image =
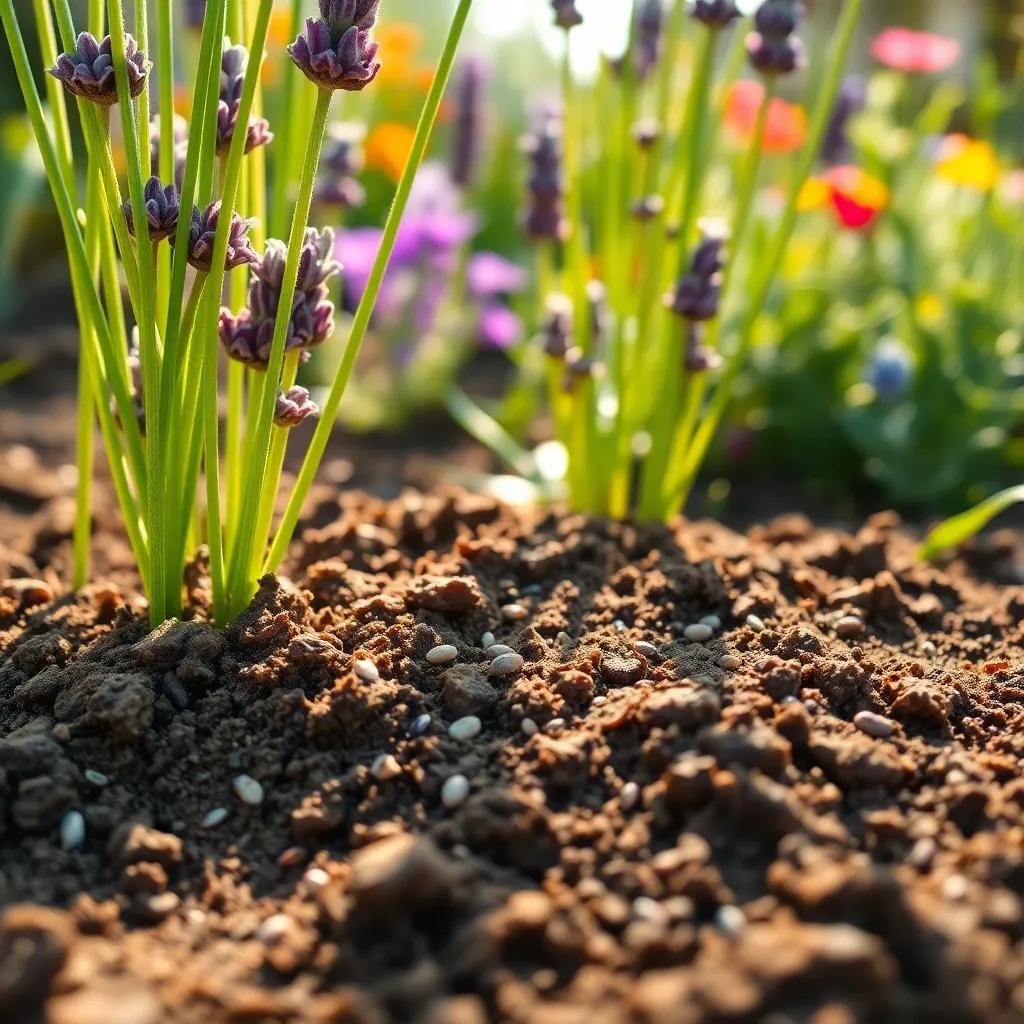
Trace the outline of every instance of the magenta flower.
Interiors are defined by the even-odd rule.
[[[100,42],[91,33],[83,32],[78,36],[76,51],[59,55],[55,68],[47,69],[49,74],[61,82],[68,93],[103,106],[110,106],[118,102],[115,70],[113,64],[111,36],[107,36]],[[151,64],[140,50],[134,37],[125,34],[125,51],[130,97],[138,97],[145,87]]]
[[[520,292],[526,286],[527,276],[525,270],[518,265],[493,252],[480,252],[472,255],[467,268],[467,280],[470,291],[477,296],[483,298]]]
[[[916,32],[905,28],[893,27],[882,32],[872,43],[871,51],[876,60],[890,68],[908,73],[938,73],[949,69],[959,59],[961,52],[960,43],[954,39],[927,32]]]

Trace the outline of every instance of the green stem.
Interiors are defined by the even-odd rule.
[[[484,411],[460,387],[454,386],[448,389],[445,396],[445,407],[454,420],[470,435],[497,455],[511,471],[537,484],[541,482],[533,456],[519,445],[502,427],[500,423]]]
[[[354,318],[346,348],[272,546],[265,564],[265,570],[276,571],[284,557],[328,442],[341,402],[372,315],[390,259],[415,176],[423,160],[473,0],[459,0],[442,54],[419,120],[409,158],[400,180],[384,229],[381,244],[365,290]]]

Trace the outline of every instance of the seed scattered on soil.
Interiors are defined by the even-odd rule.
[[[236,777],[233,782],[233,787],[236,794],[241,801],[250,806],[258,806],[263,803],[264,795],[263,786],[249,775],[243,774]]]
[[[664,906],[656,899],[646,896],[642,896],[634,899],[631,905],[632,915],[639,920],[660,928],[665,927],[669,922],[669,916]]]
[[[529,737],[535,735],[539,730],[536,722],[530,718],[524,718],[521,723],[521,729],[524,734]]]
[[[616,632],[622,632],[626,630],[627,626],[624,621],[620,619],[616,619],[613,623],[613,627]]]
[[[277,859],[278,867],[287,868],[295,866],[307,858],[308,855],[306,849],[300,846],[293,846],[284,850]]]
[[[463,775],[457,774],[448,778],[441,787],[441,801],[446,808],[453,809],[459,806],[467,799],[470,789],[469,780]]]
[[[864,632],[865,626],[863,621],[859,618],[855,616],[843,616],[836,624],[836,632],[839,637],[843,639],[853,639],[861,636]]]
[[[619,800],[620,806],[622,810],[627,812],[633,810],[638,804],[641,794],[639,785],[631,781],[625,784],[620,791]]]
[[[746,625],[756,633],[761,633],[767,628],[763,620],[758,616],[754,614],[751,614],[746,617]]]
[[[525,662],[524,658],[518,654],[513,652],[499,655],[491,662],[489,669],[489,674],[497,676],[508,676],[518,674],[524,666]]]
[[[746,925],[746,917],[741,908],[733,905],[723,905],[716,911],[714,919],[716,927],[725,935],[731,938],[738,937]]]
[[[145,902],[145,909],[152,918],[158,921],[167,917],[175,911],[180,906],[180,899],[174,892],[164,892],[149,897]]]
[[[554,733],[560,731],[565,728],[566,723],[564,718],[557,717],[550,720],[545,727],[545,731],[549,733]]]
[[[458,649],[453,645],[440,645],[431,649],[426,656],[426,660],[433,665],[444,665],[452,662],[458,657]]]
[[[481,636],[480,646],[486,650],[495,644],[496,638],[493,632],[488,631]]]
[[[451,738],[457,740],[468,740],[478,736],[482,729],[482,724],[480,719],[475,716],[466,716],[452,723],[449,727],[448,733]]]
[[[292,925],[292,919],[287,914],[276,914],[264,921],[260,926],[257,932],[257,938],[265,944],[273,944],[279,942],[288,932]]]
[[[389,781],[397,777],[402,774],[401,766],[396,758],[391,754],[381,754],[374,761],[371,768],[371,772],[375,778],[381,781]]]
[[[656,662],[660,660],[660,655],[658,649],[652,644],[645,641],[638,641],[633,646],[633,650],[635,654],[648,660],[649,661]]]
[[[103,773],[93,769],[87,769],[83,773],[85,778],[90,784],[100,788],[107,786],[109,783],[109,777]]]
[[[519,604],[514,603],[506,605],[501,608],[501,616],[507,622],[516,622],[524,620],[527,616],[528,612],[526,608]]]
[[[224,822],[228,816],[228,810],[223,807],[217,807],[208,812],[202,820],[201,827],[205,829],[210,829],[215,828]]]
[[[724,654],[719,660],[718,664],[723,670],[730,671],[735,671],[742,667],[742,660],[738,655],[732,654]]]
[[[884,739],[891,736],[895,730],[895,723],[881,715],[868,711],[860,711],[855,715],[853,720],[856,727],[866,734],[875,738]]]
[[[930,640],[925,640],[921,645],[921,652],[924,657],[931,659],[935,658],[937,656],[938,652],[936,645]]]
[[[358,678],[365,682],[377,682],[380,678],[380,674],[375,664],[371,661],[367,659],[361,659],[356,661],[353,667],[355,673]]]
[[[516,652],[510,647],[503,644],[492,644],[487,650],[487,655],[493,659],[505,654],[511,654]]]
[[[701,618],[700,623],[711,627],[713,630],[717,630],[721,628],[722,622],[719,616],[714,614],[710,614]]]
[[[303,880],[311,889],[318,890],[322,889],[328,885],[330,881],[330,876],[326,871],[320,868],[314,867],[307,870],[303,876]]]
[[[423,735],[430,729],[432,720],[429,714],[424,713],[420,715],[414,720],[409,729],[409,735],[412,737],[418,737]]]
[[[702,622],[689,625],[684,629],[684,637],[689,641],[695,643],[707,642],[714,634],[713,628],[707,624]]]
[[[73,810],[66,813],[61,822],[60,831],[62,850],[71,851],[83,845],[86,831],[84,816],[78,811]]]

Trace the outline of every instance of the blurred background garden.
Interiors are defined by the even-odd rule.
[[[692,504],[700,512],[738,515],[752,490],[780,493],[777,505],[848,517],[889,506],[919,519],[956,511],[1024,477],[1024,89],[1024,2],[1020,0],[876,0],[868,4],[832,128],[800,203],[799,223]],[[552,24],[550,0],[479,0],[427,164],[420,173],[368,343],[342,412],[346,435],[435,452],[437,431],[467,430],[497,448],[493,471],[521,470],[520,453],[545,455],[542,337],[547,315],[537,249],[523,230],[529,160],[522,140],[558,103],[562,34]],[[379,88],[336,103],[312,223],[335,228],[344,272],[338,308],[351,311],[361,294],[452,6],[440,0],[384,0],[378,32],[384,58]],[[46,389],[51,368],[44,325],[73,323],[60,233],[6,53],[0,55],[0,411],[20,387]],[[752,232],[766,240],[806,131],[820,66],[786,80],[770,113]],[[573,67],[591,98],[588,127],[601,130],[600,86],[629,37],[629,5],[612,0],[579,0],[584,23],[573,38]],[[738,64],[721,97],[726,141],[707,201],[729,193],[757,112],[756,76]],[[293,20],[290,2],[276,11],[264,79],[270,116],[282,90]],[[598,162],[588,164],[585,132],[581,190],[586,209],[599,210],[607,187]],[[806,34],[810,50],[833,29],[838,3],[814,0]],[[344,332],[342,315],[337,338],[305,368],[303,382],[315,392],[335,360]],[[886,46],[884,33],[895,26],[936,34],[913,46]],[[302,160],[301,139],[270,149],[269,161]],[[288,194],[271,195],[271,227],[288,212]],[[682,69],[694,60],[692,38],[685,38],[676,57]],[[181,31],[187,33],[190,3],[181,2]],[[737,311],[725,310],[724,344]]]

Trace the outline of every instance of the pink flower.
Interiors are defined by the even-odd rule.
[[[910,73],[937,73],[947,70],[959,59],[961,51],[960,43],[954,39],[927,32],[918,32],[904,28],[892,27],[882,32],[872,43],[871,51],[876,60],[893,69]]]

